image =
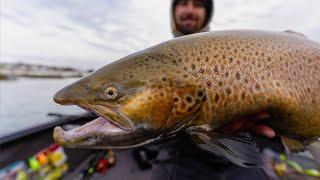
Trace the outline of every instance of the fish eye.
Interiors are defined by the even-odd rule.
[[[118,90],[115,88],[113,87],[109,87],[105,89],[103,93],[104,96],[108,99],[115,99],[116,98],[118,94]]]

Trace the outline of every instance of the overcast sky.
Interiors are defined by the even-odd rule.
[[[82,68],[96,68],[111,62],[129,54],[172,38],[170,27],[169,11],[170,1],[166,0],[0,0],[1,13],[0,36],[1,62],[30,62],[53,65],[70,65]],[[304,33],[311,39],[320,42],[320,0],[265,0],[261,1],[253,0],[216,0],[215,14],[211,26],[211,30],[236,29],[256,29],[280,31],[281,30],[290,29]]]

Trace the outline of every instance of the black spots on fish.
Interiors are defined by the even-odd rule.
[[[204,96],[204,92],[202,91],[198,91],[197,96],[198,94],[198,97],[202,98]]]
[[[228,86],[226,89],[226,93],[227,95],[231,95],[232,92],[230,88]]]
[[[222,80],[221,82],[220,80],[218,83],[219,86],[222,86],[223,84]]]
[[[208,62],[209,61],[209,57],[207,56],[206,55],[205,62]]]
[[[289,67],[289,63],[287,62],[285,62],[285,67],[289,68],[287,67]]]
[[[187,111],[190,112],[192,112],[193,108],[192,107],[188,107]]]
[[[179,100],[179,98],[178,97],[174,97],[173,100],[173,102],[178,102]]]
[[[226,59],[226,55],[224,53],[222,56],[222,59]]]
[[[312,63],[312,59],[308,59],[308,62],[309,64]]]
[[[191,64],[191,67],[194,71],[196,67],[194,64]]]
[[[212,85],[211,81],[206,81],[207,87],[210,88],[212,87]]]
[[[162,93],[161,91],[159,95],[161,96],[159,97],[161,97],[165,96],[164,95],[163,91]]]
[[[219,75],[219,69],[218,65],[215,65],[214,67],[214,71],[216,75]]]
[[[202,68],[200,68],[198,72],[202,74],[204,73],[204,69]]]
[[[130,74],[130,78],[133,78],[135,76],[131,75]]]
[[[197,59],[198,63],[200,60],[199,56]]]
[[[229,71],[226,71],[225,73],[225,77],[228,77],[229,75]]]
[[[236,62],[237,65],[240,65],[241,63],[238,59]]]
[[[255,55],[258,56],[259,54],[258,50],[257,52],[256,50]]]
[[[163,76],[165,77],[162,77],[162,81],[165,81],[163,82],[167,81],[167,77]]]
[[[175,60],[172,61],[173,64],[177,64],[177,61]]]
[[[241,97],[241,98],[243,101],[246,97],[246,92],[242,92]]]
[[[178,62],[182,62],[182,58],[180,58],[179,57]]]
[[[229,57],[229,63],[232,63],[234,61],[233,57]]]
[[[241,76],[239,72],[238,71],[235,75],[236,80],[240,80],[241,78]]]
[[[249,81],[246,77],[244,80],[245,83],[248,83]]]
[[[259,91],[260,89],[261,91],[261,87],[260,84],[256,84],[255,87],[255,89]]]
[[[192,103],[193,102],[193,98],[190,96],[186,96],[186,100],[188,103]]]
[[[310,87],[308,87],[307,90],[308,93],[312,92],[311,91]]]
[[[188,78],[189,77],[188,74],[184,74],[183,77],[184,78]]]
[[[267,57],[267,61],[270,62],[271,62],[271,57]]]
[[[281,87],[281,84],[278,82],[276,82],[276,86],[279,87]]]

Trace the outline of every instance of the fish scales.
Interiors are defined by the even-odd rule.
[[[303,137],[314,137],[320,135],[320,113],[319,109],[320,97],[320,75],[319,71],[320,63],[320,45],[301,37],[286,33],[268,33],[256,31],[252,33],[248,33],[245,31],[228,31],[211,34],[196,35],[186,38],[178,39],[162,45],[167,53],[172,55],[172,63],[178,66],[182,66],[200,79],[205,86],[208,94],[209,103],[207,111],[212,112],[211,118],[204,120],[214,122],[213,126],[219,127],[240,116],[261,111],[266,111],[271,113],[277,120],[269,122],[274,128],[287,135],[293,134]]]
[[[54,137],[59,144],[71,147],[118,148],[133,147],[157,141],[166,137],[170,137],[183,130],[194,137],[198,137],[197,142],[208,142],[205,137],[215,138],[218,131],[214,131],[241,117],[262,112],[267,112],[271,114],[272,118],[264,122],[275,130],[276,134],[284,136],[302,142],[320,137],[320,44],[292,33],[249,30],[231,30],[196,34],[174,39],[122,58],[104,67],[68,86],[57,93],[54,98],[57,103],[64,104],[75,104],[93,111],[101,117],[75,130],[65,131],[59,127],[55,128]],[[239,162],[240,157],[248,157],[246,155],[235,158],[229,154],[229,160],[243,166],[243,162]],[[240,147],[237,141],[233,138],[228,145],[232,147]],[[248,142],[245,146],[249,153],[256,151]],[[207,125],[212,129],[203,130]],[[254,162],[253,158],[247,162]],[[201,127],[202,130],[195,129]]]

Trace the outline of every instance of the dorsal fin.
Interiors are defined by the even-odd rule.
[[[307,36],[302,33],[298,32],[288,29],[288,30],[283,31],[283,32],[291,34],[297,36],[305,38],[307,38]]]

